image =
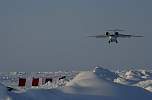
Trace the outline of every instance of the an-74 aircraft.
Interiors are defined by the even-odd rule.
[[[102,38],[109,38],[109,42],[108,40],[109,44],[112,42],[118,43],[118,42],[117,38],[121,37],[119,38],[125,38],[138,37],[142,37],[144,36],[135,35],[131,35],[121,34],[118,32],[123,31],[125,30],[115,29],[113,30],[106,30],[108,31],[104,33],[106,34],[101,35],[89,36],[88,37]],[[109,33],[112,32],[113,32],[113,34]]]

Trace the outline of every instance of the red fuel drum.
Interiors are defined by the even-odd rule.
[[[33,78],[32,82],[32,86],[38,86],[39,84],[39,78]]]
[[[25,86],[26,80],[25,78],[19,78],[19,82],[18,86]]]

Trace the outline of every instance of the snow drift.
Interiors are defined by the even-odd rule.
[[[113,80],[119,77],[119,75],[118,74],[107,69],[103,68],[99,66],[95,67],[95,69],[93,71],[97,76],[103,79],[104,79],[111,81],[115,81]]]
[[[71,82],[67,84],[68,88],[66,92],[65,90],[64,92],[78,94],[91,95],[95,95],[102,96],[106,97],[111,100],[128,100],[150,100],[150,99],[152,96],[152,94],[149,92],[145,90],[138,87],[128,86],[117,84],[101,78],[102,77],[98,77],[95,73],[91,72],[82,72],[74,78]]]

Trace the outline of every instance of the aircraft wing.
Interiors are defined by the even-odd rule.
[[[106,38],[108,36],[104,35],[96,35],[94,36],[87,36],[90,37],[101,38]]]
[[[143,36],[131,35],[119,34],[118,37],[125,38],[138,37],[143,37]]]

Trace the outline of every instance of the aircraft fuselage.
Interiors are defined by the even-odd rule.
[[[117,36],[115,35],[110,35],[109,38],[109,42],[108,40],[109,43],[114,42],[118,43]]]

